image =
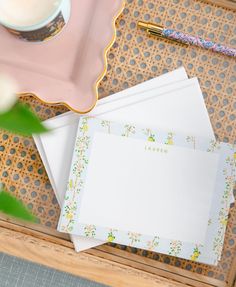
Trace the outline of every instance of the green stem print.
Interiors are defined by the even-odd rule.
[[[140,242],[140,240],[141,234],[132,232],[128,232],[128,236],[130,240],[130,244],[131,246],[135,243]]]
[[[135,134],[135,126],[130,125],[126,124],[124,127],[124,134],[123,132],[122,136],[128,137],[132,134]]]
[[[175,240],[173,240],[172,242],[171,240],[170,247],[169,255],[174,256],[176,256],[180,253],[182,245],[181,241]]]
[[[194,261],[198,261],[197,260],[199,257],[201,253],[199,249],[200,245],[196,245],[196,246],[193,251],[192,255],[190,256],[190,260]]]
[[[235,152],[233,156],[234,157],[228,157],[226,158],[226,162],[231,168],[230,167],[231,173],[229,174],[227,173],[227,169],[222,170],[225,177],[225,188],[224,193],[222,199],[222,204],[224,204],[224,206],[220,209],[218,218],[219,224],[219,229],[217,233],[217,235],[214,239],[213,245],[213,249],[218,258],[220,257],[222,249],[222,245],[224,244],[224,235],[228,220],[228,211],[232,192],[235,183],[236,169],[236,157]]]
[[[79,159],[80,159],[79,163],[83,162],[85,159],[86,158],[81,159],[81,156],[84,156],[85,151],[87,150],[90,142],[90,137],[85,135],[80,136],[76,142],[75,149],[76,154],[77,154]],[[77,168],[79,168],[78,166]]]
[[[207,148],[207,152],[213,152],[220,149],[220,142],[214,141],[216,140],[211,140],[210,143],[210,145],[208,149]]]
[[[193,149],[196,149],[196,141],[195,137],[191,136],[187,136],[186,141],[190,143],[193,143]]]
[[[86,237],[90,237],[94,238],[96,233],[96,229],[95,225],[88,225],[84,227],[84,233]]]
[[[69,180],[67,190],[71,192],[72,194],[72,198],[71,198],[67,195],[66,197],[65,195],[65,200],[67,203],[67,204],[64,209],[65,211],[65,216],[68,221],[68,222],[65,228],[64,226],[64,231],[69,231],[69,232],[73,231],[73,226],[75,222],[74,218],[75,218],[76,215],[77,205],[75,198],[76,194],[79,194],[83,186],[83,182],[81,179],[78,183],[78,178],[77,176],[75,181],[74,183],[72,179]]]
[[[174,135],[173,133],[169,132],[166,140],[165,144],[169,145],[173,145],[174,143],[173,139]]]
[[[69,180],[67,188],[70,192],[70,193],[66,195],[65,199],[64,212],[64,216],[66,219],[66,224],[61,226],[61,229],[66,232],[72,232],[74,227],[77,208],[77,202],[76,198],[80,193],[83,187],[82,175],[87,164],[88,164],[88,160],[86,158],[85,154],[89,146],[90,142],[90,138],[86,134],[89,128],[88,125],[88,118],[81,118],[80,132],[83,134],[77,139],[75,146],[75,150],[77,158],[74,163],[72,172],[75,178]]]
[[[146,136],[147,136],[147,140],[151,142],[155,142],[156,141],[155,136],[154,132],[153,134],[151,130],[152,129],[147,129],[149,128],[143,130],[143,131]]]
[[[111,130],[110,124],[111,125],[110,121],[104,120],[101,122],[101,126],[106,129],[107,129],[107,133],[110,134]]]
[[[159,237],[157,236],[156,235],[153,239],[153,240],[147,242],[147,246],[150,251],[155,249],[159,244]]]

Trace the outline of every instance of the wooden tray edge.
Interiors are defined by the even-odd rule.
[[[233,286],[235,277],[235,261],[231,269],[231,275],[230,282],[226,283],[221,281],[188,271],[181,272],[179,268],[160,263],[156,266],[152,266],[148,263],[151,259],[144,259],[147,261],[136,261],[134,256],[124,257],[121,250],[112,251],[115,249],[108,246],[103,246],[85,251],[87,252],[76,253],[73,248],[73,244],[65,238],[61,238],[57,237],[57,232],[52,230],[50,232],[42,227],[37,230],[3,220],[0,220],[0,251],[10,255],[18,257],[62,271],[94,281],[112,286],[175,286],[187,286],[205,287],[216,286],[218,287]]]

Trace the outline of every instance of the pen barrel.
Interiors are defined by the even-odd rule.
[[[162,30],[163,32],[164,27],[159,25],[153,24],[149,22],[138,21],[138,27],[139,27],[145,30],[150,34],[155,34],[157,36],[161,36],[162,34]]]
[[[164,28],[162,32],[163,37],[169,38],[169,39],[181,42],[186,44],[198,46],[202,48],[211,50],[215,52],[221,53],[228,56],[236,57],[236,49],[230,48],[217,43],[194,36],[170,29],[166,29]]]

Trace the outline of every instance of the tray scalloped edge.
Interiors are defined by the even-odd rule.
[[[96,105],[99,98],[98,91],[98,87],[100,83],[105,75],[107,71],[107,65],[108,67],[107,58],[107,53],[114,43],[116,39],[116,24],[115,26],[116,21],[123,11],[124,9],[126,0],[122,0],[120,8],[112,20],[111,28],[113,31],[113,37],[104,49],[103,54],[103,70],[99,76],[98,77],[94,85],[94,91],[96,96],[96,100],[94,104],[91,108],[86,111],[81,112],[81,111],[76,110],[71,106],[65,102],[47,102],[41,99],[37,94],[30,92],[22,92],[18,93],[18,96],[21,97],[31,96],[35,98],[44,104],[55,106],[57,105],[61,105],[67,107],[68,109],[81,114],[85,114],[91,111]]]

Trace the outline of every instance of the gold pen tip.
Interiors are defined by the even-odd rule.
[[[138,21],[138,27],[142,28],[143,29],[148,29],[148,23],[142,21]]]

